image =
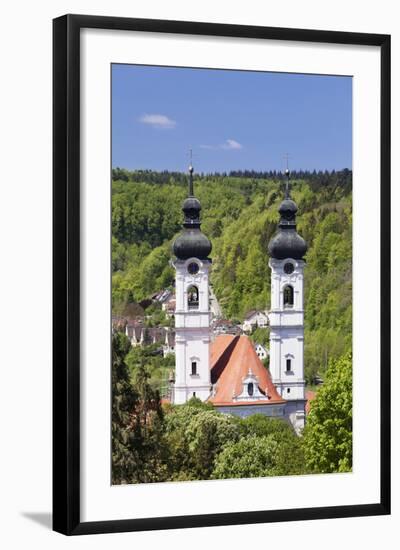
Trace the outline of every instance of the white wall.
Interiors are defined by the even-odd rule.
[[[393,152],[400,150],[399,98],[400,94],[400,32],[395,0],[383,0],[379,2],[338,0],[328,3],[317,0],[256,1],[236,2],[229,0],[192,2],[152,0],[145,2],[68,0],[28,2],[15,0],[4,4],[2,14],[2,71],[1,102],[2,155],[0,216],[2,243],[1,300],[2,322],[0,419],[1,423],[1,520],[0,543],[8,550],[28,547],[45,549],[72,548],[108,549],[112,545],[122,550],[126,548],[203,549],[208,546],[228,545],[232,549],[245,547],[251,538],[270,548],[295,541],[298,550],[350,548],[375,549],[398,539],[398,524],[400,520],[399,471],[394,471],[393,480],[394,492],[392,517],[368,518],[213,528],[177,531],[65,538],[44,527],[51,509],[51,108],[51,18],[67,13],[91,13],[101,15],[162,18],[383,33],[393,33]],[[394,423],[394,464],[400,464],[400,436],[398,428],[400,405],[398,399],[393,405]],[[399,181],[399,155],[393,154],[393,181]],[[400,218],[393,223],[395,234],[394,249],[399,249]],[[393,388],[400,386],[400,375],[398,365],[393,366]],[[393,189],[393,204],[400,203],[399,185]],[[393,335],[399,335],[400,323],[398,315],[393,324]],[[21,330],[23,318],[29,318],[30,331]],[[394,289],[393,303],[400,307],[398,287]],[[393,258],[395,275],[400,271],[399,258]]]

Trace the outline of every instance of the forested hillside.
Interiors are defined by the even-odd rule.
[[[293,185],[291,194],[298,206],[298,231],[308,242],[307,263],[305,274],[305,357],[306,375],[309,381],[317,371],[323,374],[329,359],[338,357],[351,348],[352,243],[351,184],[351,171],[346,170],[339,172],[310,173],[304,172],[292,174]],[[276,229],[279,216],[278,207],[283,195],[283,179],[280,173],[235,172],[230,174],[202,175],[195,177],[195,193],[202,203],[202,230],[212,241],[213,271],[211,281],[216,295],[227,318],[241,320],[249,309],[268,309],[270,301],[270,271],[268,264],[267,244]],[[171,243],[181,227],[182,219],[181,205],[187,191],[186,176],[178,173],[137,172],[115,169],[113,173],[112,202],[113,311],[121,314],[129,302],[138,302],[159,290],[173,284],[174,271],[169,264],[171,256]]]

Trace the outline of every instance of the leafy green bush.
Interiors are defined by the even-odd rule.
[[[351,353],[347,353],[339,359],[330,361],[324,383],[319,389],[316,397],[311,403],[311,409],[304,432],[303,442],[305,455],[308,467],[313,471],[322,473],[351,471],[352,467],[352,362]]]

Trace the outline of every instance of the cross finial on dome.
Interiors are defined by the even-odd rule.
[[[190,155],[189,174],[189,197],[193,197],[194,196],[193,185],[193,172],[194,170],[192,162],[192,149],[189,150]]]
[[[289,160],[289,156],[287,152],[284,157],[284,158],[286,161],[286,165],[285,174],[286,178],[285,195],[285,199],[289,199],[290,197],[290,179]]]
[[[286,169],[285,172],[286,177],[285,194],[285,199],[290,199],[290,173],[289,169]]]

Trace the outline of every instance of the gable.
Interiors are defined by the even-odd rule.
[[[266,396],[266,403],[284,402],[272,382],[269,372],[264,366],[257,354],[250,339],[246,336],[241,336],[223,335],[216,338],[211,347],[211,381],[215,386],[215,391],[210,400],[213,404],[220,403],[234,403],[234,398],[241,395],[243,390],[243,382],[248,375],[249,369],[257,379],[260,392]]]

